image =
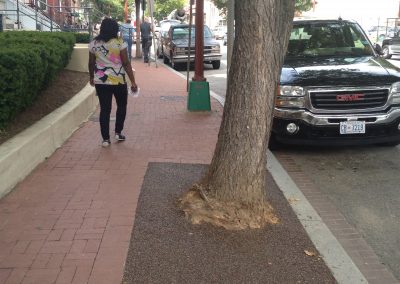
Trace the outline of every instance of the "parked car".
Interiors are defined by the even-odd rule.
[[[227,31],[227,26],[217,26],[217,27],[213,29],[213,34],[215,39],[223,39],[224,36]]]
[[[379,55],[379,47],[374,48],[364,32],[356,22],[344,20],[325,20],[295,19],[289,41],[288,48],[280,78],[280,84],[276,98],[270,148],[276,147],[280,144],[343,145],[377,144],[388,145],[396,145],[400,143],[400,69],[396,67]]]
[[[382,57],[388,59],[389,59],[394,55],[400,55],[400,37],[399,30],[396,28],[393,28],[389,29],[388,35],[384,38],[381,44],[382,44]]]
[[[165,36],[168,34],[169,29],[171,25],[176,25],[182,23],[178,20],[174,20],[173,19],[169,20],[164,20],[159,23],[159,30],[157,38],[157,47],[156,51],[158,59],[163,57],[163,44]]]
[[[175,25],[171,26],[163,41],[163,56],[165,64],[171,63],[172,68],[176,68],[176,64],[186,63],[188,59],[189,45],[189,25],[183,24],[179,25]],[[212,34],[208,26],[204,25],[204,63],[211,63],[214,69],[219,69],[221,61],[222,55],[220,51],[220,46],[219,42],[212,38]],[[194,63],[195,57],[195,36],[196,30],[193,25],[191,33],[190,61]]]
[[[385,38],[382,42],[382,57],[388,59],[389,59],[394,55],[400,55],[400,38],[398,34],[397,34],[393,37]]]

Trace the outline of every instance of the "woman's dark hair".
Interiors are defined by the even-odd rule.
[[[115,20],[108,18],[104,18],[101,24],[99,36],[95,37],[95,40],[107,42],[113,38],[117,38],[118,36],[119,27],[117,22]]]

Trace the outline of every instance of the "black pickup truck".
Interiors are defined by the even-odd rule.
[[[349,145],[372,144],[395,145],[400,144],[400,69],[396,67],[380,56],[368,39],[365,33],[356,22],[339,19],[330,20],[302,19],[295,19],[293,25],[285,61],[281,73],[279,89],[276,96],[274,115],[270,144],[271,149],[282,143],[291,144],[330,145]]]

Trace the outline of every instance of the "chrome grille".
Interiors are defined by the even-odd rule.
[[[203,52],[204,54],[208,54],[213,53],[212,51],[212,47],[210,46],[204,46],[203,48]],[[191,47],[190,52],[191,54],[195,54],[195,47]],[[187,47],[185,47],[186,55],[187,53],[187,52],[189,48]]]
[[[388,89],[375,89],[373,90],[356,90],[322,91],[310,91],[310,98],[312,106],[317,109],[335,110],[360,109],[372,108],[384,106],[388,98]]]

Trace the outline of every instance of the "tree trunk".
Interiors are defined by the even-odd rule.
[[[275,93],[276,93],[294,14],[294,0],[243,0],[235,1],[236,21],[236,36],[232,58],[232,62],[228,77],[228,84],[223,117],[220,129],[216,148],[208,175],[206,188],[219,200],[228,201],[239,201],[249,205],[253,205],[264,201],[266,165],[266,156],[273,115]]]
[[[228,77],[228,85],[223,117],[213,158],[207,175],[200,185],[195,184],[191,190],[182,196],[179,203],[186,215],[194,224],[206,222],[229,229],[236,229],[259,228],[269,223],[279,222],[265,198],[266,183],[266,156],[273,115],[274,101],[293,20],[295,0],[241,0],[235,2],[236,37],[233,48],[232,61]]]
[[[141,4],[140,6],[141,1],[139,0],[135,0],[136,14],[136,58],[141,58],[142,56],[141,50],[140,35],[140,22],[141,24],[140,14]]]

